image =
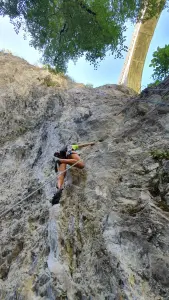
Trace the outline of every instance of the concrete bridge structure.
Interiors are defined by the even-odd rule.
[[[143,70],[147,53],[157,24],[160,16],[161,12],[157,15],[159,16],[154,17],[151,19],[144,22],[140,22],[136,24],[133,34],[132,39],[126,59],[120,77],[118,84],[122,84],[127,86],[131,88],[135,91],[139,93],[140,93],[141,89],[141,83]],[[144,12],[143,14],[143,15],[147,12]]]

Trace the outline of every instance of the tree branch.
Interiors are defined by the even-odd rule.
[[[59,44],[61,42],[62,34],[65,32],[67,32],[68,28],[66,28],[66,24],[67,26],[66,22],[60,32]]]
[[[96,16],[96,13],[94,12],[89,8],[88,8],[86,4],[85,4],[81,1],[77,1],[81,8],[87,11],[88,13],[94,15],[92,16]]]

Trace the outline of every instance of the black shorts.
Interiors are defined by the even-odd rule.
[[[67,158],[67,154],[66,156],[67,152],[67,146],[64,146],[60,151],[58,158],[65,159]]]
[[[59,158],[64,159],[69,158],[69,157],[72,153],[72,148],[69,147],[71,146],[67,147],[69,146],[64,146],[60,151]]]

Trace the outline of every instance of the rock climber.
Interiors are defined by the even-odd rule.
[[[95,142],[89,142],[91,143],[87,143],[79,144],[80,145],[75,144],[68,146],[63,147],[60,151],[55,152],[54,155],[57,159],[55,163],[55,172],[64,172],[59,175],[56,187],[57,187],[57,191],[53,197],[52,201],[52,205],[57,204],[58,204],[62,193],[65,175],[66,175],[66,166],[69,165],[71,166],[75,164],[76,163],[75,167],[81,169],[83,169],[85,165],[84,164],[80,157],[77,153],[76,151],[84,147],[95,144]]]

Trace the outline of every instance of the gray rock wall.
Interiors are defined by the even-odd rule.
[[[1,239],[0,274],[0,299],[5,300],[61,300],[65,299],[74,300],[138,300],[169,299],[169,161],[168,144],[169,132],[168,95],[169,83],[165,82],[165,91],[155,90],[146,90],[139,97],[126,87],[114,85],[108,85],[94,89],[68,82],[64,79],[32,66],[16,57],[0,54],[0,111],[1,137],[0,158],[1,162],[0,177],[1,189],[0,214],[12,208],[9,212],[1,217],[0,224]],[[55,178],[53,153],[66,143],[92,141],[99,141],[94,146],[86,148],[80,153],[85,162],[85,170],[73,169],[68,172],[65,187],[60,204],[52,207],[50,201],[55,191]],[[43,188],[24,201],[17,202],[44,184]],[[166,106],[159,105],[166,102]]]

